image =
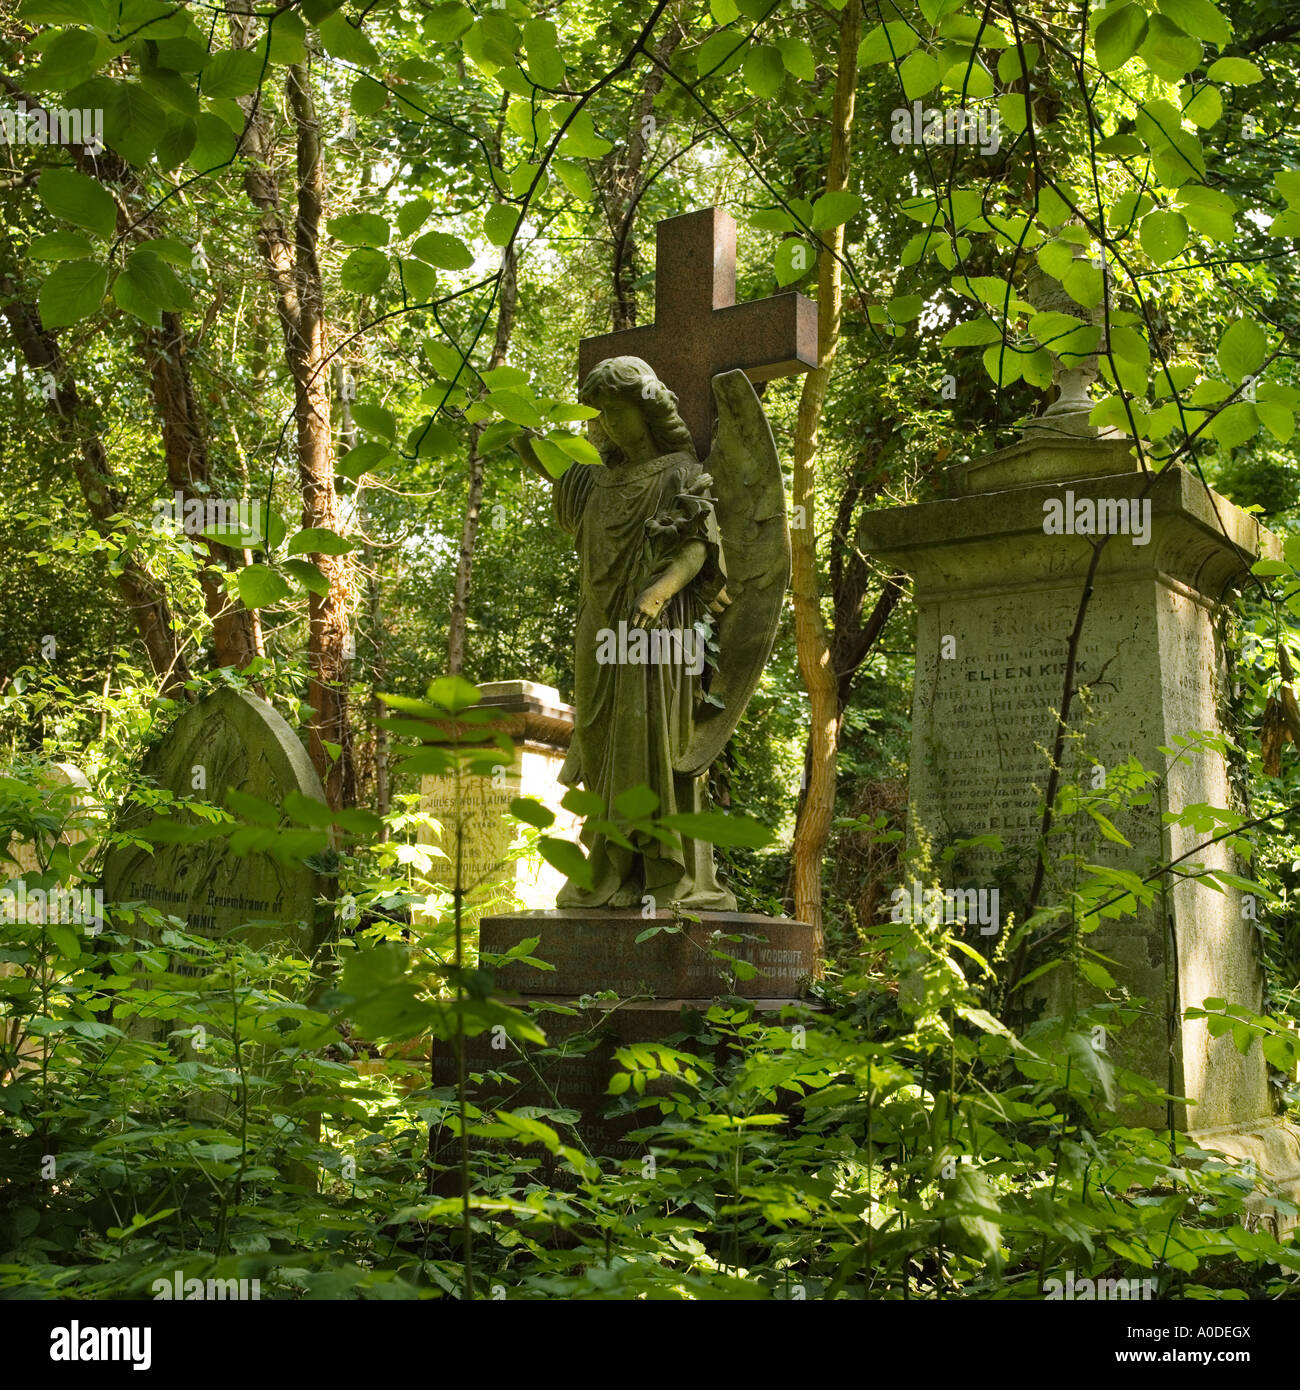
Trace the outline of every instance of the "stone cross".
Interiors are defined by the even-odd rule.
[[[743,369],[751,381],[759,382],[805,371],[818,366],[817,304],[795,291],[741,304],[736,304],[736,224],[729,214],[719,208],[708,208],[658,222],[656,242],[655,323],[580,340],[579,383],[603,359],[626,354],[644,359],[678,398],[679,410],[694,439],[698,456],[703,459],[709,451],[713,417],[712,376],[729,370]]]

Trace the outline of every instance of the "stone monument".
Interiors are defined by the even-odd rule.
[[[1090,427],[1078,403],[1087,382],[1071,384],[1066,405],[1033,421],[1022,442],[948,469],[946,498],[867,514],[858,541],[877,561],[911,575],[918,619],[909,786],[913,840],[928,839],[935,852],[961,838],[998,835],[1005,850],[967,850],[957,872],[1023,903],[1037,870],[1041,806],[1064,692],[1070,690],[1064,781],[1095,789],[1131,758],[1160,775],[1149,802],[1115,818],[1127,845],[1102,839],[1090,862],[1146,873],[1154,863],[1234,869],[1224,845],[1206,845],[1211,833],[1163,823],[1163,815],[1199,803],[1226,808],[1233,803],[1224,757],[1196,736],[1220,733],[1225,662],[1219,622],[1223,600],[1258,557],[1278,555],[1277,542],[1256,521],[1179,467],[1141,471],[1131,439]],[[1192,1103],[1175,1107],[1175,1122],[1205,1146],[1253,1160],[1290,1199],[1300,1178],[1300,1135],[1275,1116],[1260,1046],[1242,1056],[1229,1035],[1213,1039],[1202,1021],[1184,1019],[1181,1010],[1215,997],[1259,1008],[1263,978],[1254,925],[1235,888],[1220,892],[1195,878],[1169,873],[1153,908],[1103,923],[1085,942],[1111,959],[1116,982],[1151,1005],[1115,1042],[1115,1058]],[[1062,1015],[1065,969],[1045,976],[1035,1005],[1042,1015]],[[1070,642],[1097,544],[1103,541],[1071,669]],[[1164,1107],[1147,1106],[1129,1118],[1158,1127],[1166,1122]],[[1193,741],[1178,757],[1164,752],[1186,735]]]
[[[507,735],[515,746],[514,760],[491,776],[424,775],[421,782],[421,811],[439,824],[439,829],[421,828],[420,842],[437,846],[447,858],[435,859],[429,878],[450,889],[454,882],[454,860],[457,823],[461,831],[462,877],[470,910],[551,907],[565,879],[559,872],[540,858],[511,857],[518,847],[522,825],[508,814],[511,801],[523,796],[543,803],[557,818],[553,834],[568,835],[576,829],[576,819],[559,805],[566,790],[559,775],[572,738],[573,712],[552,688],[523,680],[481,684],[481,706],[493,708],[507,716],[492,728]]]
[[[575,642],[575,732],[559,780],[598,796],[606,808],[638,788],[653,792],[651,815],[689,817],[707,809],[707,774],[744,712],[773,644],[789,574],[790,554],[782,476],[771,431],[751,384],[813,367],[817,363],[816,305],[793,293],[735,305],[735,224],[715,208],[659,223],[655,324],[582,342],[579,399],[601,411],[594,433],[602,464],[576,465],[554,480],[539,463],[526,433],[515,441],[521,456],[554,486],[558,521],[574,536],[581,579]],[[599,1005],[607,1014],[597,1050],[570,1060],[546,1087],[513,1096],[582,1111],[581,1133],[593,1150],[617,1154],[634,1116],[610,1127],[600,1114],[612,1069],[610,1054],[618,1042],[658,1039],[682,1027],[683,1010],[704,1012],[718,992],[741,992],[765,1012],[796,1002],[800,981],[815,973],[813,934],[808,924],[736,912],[736,899],[717,878],[712,845],[692,836],[688,822],[661,834],[608,835],[591,816],[581,832],[591,878],[562,885],[555,910],[483,917],[480,949],[502,954],[526,938],[541,937],[533,954],[557,966],[553,974],[511,964],[501,982],[533,999],[567,1004],[607,989],[635,997],[632,1002]],[[725,981],[714,956],[719,934],[736,938],[724,950],[757,971],[752,978]],[[553,1044],[588,1022],[544,1020]],[[470,1047],[470,1068],[501,1065],[480,1043]]]

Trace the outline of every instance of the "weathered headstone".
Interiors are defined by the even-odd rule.
[[[520,797],[538,800],[557,816],[554,834],[569,835],[577,820],[559,805],[567,788],[558,780],[572,734],[573,712],[553,688],[522,680],[481,684],[481,706],[496,709],[504,717],[491,728],[508,736],[515,746],[515,758],[508,766],[504,758],[493,776],[426,775],[421,781],[421,811],[438,822],[441,833],[422,827],[420,842],[435,845],[448,857],[436,859],[428,877],[446,887],[454,886],[457,828],[461,836],[461,876],[471,910],[550,907],[564,880],[558,870],[536,857],[512,856],[522,838],[523,825],[508,814],[511,801]]]
[[[265,853],[236,854],[223,838],[199,842],[119,847],[109,853],[104,868],[105,899],[111,904],[140,903],[183,920],[192,934],[219,938],[234,932],[254,947],[285,940],[309,955],[324,938],[332,913],[317,901],[326,892],[327,880],[303,862],[283,863]],[[265,700],[231,689],[222,689],[183,711],[142,762],[140,781],[183,798],[223,805],[230,789],[278,807],[291,792],[324,802],[322,786],[296,733]],[[153,818],[153,811],[137,807],[128,812],[118,829],[139,829]]]
[[[1230,853],[1204,830],[1163,824],[1163,815],[1200,803],[1227,808],[1233,802],[1224,759],[1213,747],[1192,746],[1176,759],[1163,752],[1184,736],[1220,733],[1224,663],[1218,623],[1221,601],[1257,557],[1277,555],[1277,542],[1257,522],[1177,466],[1157,475],[1136,470],[1131,439],[1092,437],[1077,418],[1056,438],[1045,415],[1023,442],[949,470],[947,499],[868,513],[858,541],[877,560],[912,576],[918,625],[909,788],[914,839],[925,836],[936,852],[957,839],[996,834],[1006,849],[965,851],[957,876],[1025,898],[1035,871],[1039,814],[1065,681],[1069,644],[1096,540],[1107,534],[1078,643],[1074,688],[1064,780],[1088,788],[1103,786],[1130,757],[1162,775],[1148,806],[1136,806],[1115,821],[1130,846],[1107,840],[1088,853],[1093,863],[1140,872],[1187,854],[1186,863],[1233,870]],[[1114,1048],[1118,1060],[1195,1103],[1177,1107],[1177,1122],[1203,1144],[1253,1161],[1284,1191],[1300,1182],[1297,1135],[1273,1113],[1265,1062],[1258,1045],[1242,1057],[1229,1034],[1214,1040],[1202,1021],[1182,1019],[1180,1010],[1217,996],[1258,1009],[1264,983],[1255,927],[1237,892],[1170,873],[1164,880],[1163,908],[1104,923],[1086,942],[1118,963],[1110,972],[1132,993],[1153,1003],[1140,1023],[1123,1031]],[[1044,976],[1038,1007],[1048,1017],[1064,1013],[1059,974]],[[1133,1117],[1159,1127],[1164,1111],[1151,1105]]]

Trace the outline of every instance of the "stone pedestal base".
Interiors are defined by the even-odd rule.
[[[676,919],[666,909],[647,915],[635,908],[545,910],[486,916],[480,924],[480,953],[505,953],[527,938],[541,939],[532,954],[556,968],[545,973],[526,965],[512,964],[496,972],[498,984],[522,994],[577,995],[612,990],[621,997],[698,998],[723,993],[752,998],[796,995],[814,968],[812,927],[792,920],[738,912],[692,914],[699,920]],[[729,956],[754,968],[754,974],[743,968],[738,974],[719,955]]]
[[[807,1007],[799,996],[814,967],[813,932],[809,924],[747,913],[700,913],[698,922],[675,918],[666,910],[644,917],[639,909],[578,909],[523,912],[482,918],[479,949],[483,955],[502,954],[526,940],[540,938],[529,954],[556,967],[548,972],[516,961],[492,971],[514,1005],[533,1012],[548,1038],[549,1049],[524,1061],[513,1044],[487,1034],[466,1041],[467,1072],[499,1074],[473,1087],[476,1104],[497,1102],[509,1108],[528,1106],[579,1111],[578,1135],[593,1155],[629,1157],[640,1151],[624,1137],[653,1117],[609,1095],[610,1078],[620,1069],[613,1056],[621,1045],[659,1041],[690,1029],[719,996],[743,997],[776,1027],[786,1007]],[[455,1084],[455,1059],[450,1044],[436,1046],[433,1078],[439,1086]],[[620,996],[617,1000],[592,997],[609,990]]]
[[[1254,1166],[1255,1174],[1242,1174],[1261,1177],[1269,1196],[1300,1207],[1300,1128],[1280,1116],[1268,1116],[1260,1119],[1212,1129],[1189,1131],[1188,1138],[1197,1145]],[[1266,1230],[1279,1239],[1300,1224],[1300,1217],[1280,1209],[1260,1194],[1247,1199],[1246,1206],[1252,1217],[1252,1225]]]

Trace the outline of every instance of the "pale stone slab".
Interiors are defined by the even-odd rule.
[[[480,685],[482,704],[502,711],[500,727],[514,742],[514,759],[503,759],[493,776],[426,776],[422,779],[420,810],[439,823],[439,831],[421,827],[420,842],[437,846],[446,857],[435,860],[429,877],[448,889],[454,885],[458,828],[460,833],[461,883],[467,891],[466,902],[471,911],[553,907],[565,877],[546,862],[519,857],[526,827],[509,815],[509,803],[520,796],[535,799],[548,807],[558,818],[549,833],[575,840],[580,821],[559,805],[567,789],[559,780],[573,726],[573,713],[553,688],[526,681],[510,681]]]

